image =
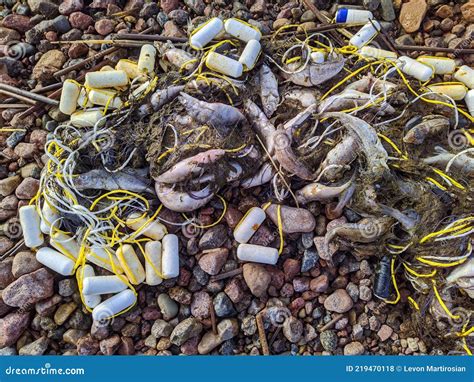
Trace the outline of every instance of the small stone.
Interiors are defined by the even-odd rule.
[[[233,229],[234,228],[235,228],[240,221],[242,219],[243,215],[239,210],[232,206],[229,206],[224,217],[226,221],[228,226]]]
[[[403,3],[401,9],[400,13],[399,20],[405,32],[409,33],[413,33],[419,30],[421,24],[427,12],[428,8],[425,0],[410,0],[409,2]]]
[[[242,321],[241,328],[245,336],[251,336],[256,333],[257,329],[256,320],[254,316],[246,316]]]
[[[100,350],[100,346],[98,341],[94,340],[90,335],[86,335],[77,341],[77,351],[78,355],[94,355]]]
[[[198,262],[203,271],[213,276],[218,274],[227,260],[228,254],[229,252],[227,248],[216,248],[207,252],[201,256]]]
[[[83,7],[84,5],[83,0],[63,0],[60,5],[59,8],[59,12],[64,15],[69,15],[74,12],[76,11],[80,11]]]
[[[158,296],[158,300],[157,301],[164,319],[168,321],[169,320],[175,317],[178,313],[179,307],[177,303],[170,298],[167,294],[163,293]]]
[[[303,254],[303,258],[301,268],[301,272],[307,272],[311,270],[311,269],[315,267],[319,259],[319,256],[316,250],[312,249],[306,249]]]
[[[435,13],[436,16],[443,19],[452,17],[454,14],[453,9],[451,6],[447,5],[441,5],[443,6],[439,7]]]
[[[39,184],[40,184],[39,180],[29,177],[31,178],[25,178],[17,188],[15,192],[15,195],[19,198],[17,199],[25,200],[29,200],[33,198],[36,194],[39,188]]]
[[[17,14],[11,14],[6,16],[3,20],[2,25],[3,27],[12,29],[17,31],[21,33],[25,33],[27,31],[32,28],[32,25],[29,17]]]
[[[161,0],[160,3],[160,5],[162,9],[165,13],[168,13],[178,8],[179,6],[179,0]]]
[[[314,243],[319,256],[323,259],[328,261],[332,261],[332,256],[336,253],[338,249],[338,245],[334,242],[330,242],[329,245],[329,251],[327,251],[325,244],[325,237],[323,236],[318,236],[314,238]]]
[[[31,343],[22,347],[19,351],[19,355],[23,355],[36,356],[43,355],[45,351],[46,351],[49,344],[49,340],[48,338],[43,336]]]
[[[333,352],[337,348],[338,342],[338,338],[335,332],[330,330],[326,330],[328,331],[323,331],[320,335],[320,341],[322,346],[325,350],[329,352]]]
[[[359,298],[363,301],[370,301],[372,298],[372,290],[368,286],[362,285],[359,288]]]
[[[3,290],[2,297],[5,303],[11,306],[23,308],[30,306],[53,295],[53,287],[54,279],[52,274],[48,272],[44,267],[34,272],[22,276],[8,286]]]
[[[198,345],[198,353],[202,355],[210,353],[210,352],[222,343],[221,339],[218,334],[216,334],[212,331],[208,331],[210,332],[205,333],[200,341]]]
[[[296,343],[299,342],[302,337],[303,333],[303,325],[301,321],[296,318],[292,316],[290,316],[284,321],[283,326],[283,333],[286,338],[292,343]]]
[[[72,302],[64,304],[63,304],[59,306],[54,316],[54,320],[57,325],[62,325],[71,315],[77,308],[77,307],[76,303]]]
[[[13,275],[12,269],[13,259],[9,258],[6,259],[0,262],[0,289],[4,289],[5,288],[15,280],[14,273]]]
[[[187,6],[198,15],[203,15],[205,7],[205,4],[203,0],[184,0],[185,5]]]
[[[73,329],[69,329],[64,332],[63,337],[63,341],[70,345],[77,346],[77,342],[78,342],[80,338],[84,337],[87,333],[86,331],[82,330]]]
[[[3,196],[7,196],[13,193],[18,185],[21,183],[22,179],[19,175],[14,175],[0,180],[0,195]]]
[[[419,350],[418,344],[418,340],[419,339],[415,338],[408,337],[407,340],[407,344],[409,349],[413,352],[415,352]]]
[[[98,34],[105,36],[113,32],[114,29],[116,24],[113,20],[109,19],[101,19],[96,22],[94,26]]]
[[[121,344],[121,340],[120,335],[116,334],[112,336],[103,340],[99,342],[100,351],[105,355],[113,355],[118,349]]]
[[[71,278],[70,278],[59,281],[58,285],[59,295],[66,297],[72,296],[77,290],[77,284],[75,280]]]
[[[203,291],[195,292],[191,303],[191,314],[195,317],[201,319],[209,317],[210,313],[210,307],[212,303],[211,296],[207,292]]]
[[[0,44],[3,45],[7,45],[7,47],[9,43],[13,41],[19,41],[21,37],[19,33],[15,30],[4,27],[0,27]]]
[[[171,334],[170,339],[171,343],[176,344],[174,345],[180,346],[189,339],[193,337],[197,336],[201,333],[202,329],[202,325],[197,319],[193,318],[187,318],[179,323],[174,329]]]
[[[297,208],[286,206],[281,206],[281,215],[282,229],[285,234],[293,233],[310,232],[314,230],[316,223],[315,219],[312,213],[305,209],[301,208]],[[272,204],[266,209],[266,213],[273,222],[274,224],[278,226],[278,211],[279,205]]]
[[[236,304],[240,302],[244,299],[246,295],[240,278],[233,278],[226,286],[224,290],[224,291],[232,301],[235,305]]]
[[[378,336],[382,342],[383,342],[389,339],[393,333],[393,329],[389,326],[384,324],[377,333]]]
[[[55,73],[60,69],[66,61],[66,58],[63,52],[59,50],[50,50],[43,54],[33,69],[32,75],[33,79],[41,81],[45,81],[53,79]]]
[[[396,16],[395,9],[394,10],[393,0],[381,0],[381,13],[383,20],[387,21],[391,21],[395,20]]]
[[[329,283],[329,278],[327,274],[323,274],[311,280],[310,285],[310,290],[311,290],[318,293],[323,293],[328,289]]]
[[[43,266],[36,259],[35,253],[28,251],[23,251],[17,253],[13,259],[12,270],[13,275],[16,278],[35,271],[41,268]]]
[[[360,355],[364,354],[365,350],[364,346],[359,342],[358,341],[354,341],[347,344],[344,348],[344,355]]]
[[[188,305],[191,303],[192,295],[190,291],[182,287],[178,286],[169,289],[169,297],[173,300],[179,303],[184,305]]]
[[[162,35],[166,37],[185,37],[185,35],[178,26],[173,20],[168,20],[170,21],[166,21],[163,27],[163,31]]]
[[[108,322],[96,321],[94,320],[90,329],[91,337],[97,340],[102,340],[108,337],[110,332],[110,327]]]
[[[27,327],[30,321],[28,312],[18,311],[9,314],[6,316],[0,319],[0,348],[13,345],[22,334]]]
[[[220,292],[214,297],[213,302],[215,312],[217,317],[228,317],[232,316],[236,314],[236,311],[230,299],[224,292]]]
[[[0,255],[2,255],[4,254],[14,246],[13,242],[11,240],[4,236],[0,236]]]
[[[299,260],[291,258],[287,258],[283,264],[283,271],[285,276],[285,280],[288,281],[292,281],[294,277],[300,273],[301,264]]]
[[[277,30],[286,25],[292,24],[291,23],[291,21],[287,18],[279,18],[273,22],[273,29],[276,30]]]
[[[462,14],[464,20],[469,23],[473,23],[474,21],[474,1],[472,0],[469,1],[469,2],[461,6],[461,10]]]
[[[199,248],[203,250],[216,248],[221,247],[228,238],[227,234],[227,230],[225,226],[220,224],[211,228],[205,232],[199,241]]]
[[[343,289],[338,289],[326,298],[324,302],[324,307],[328,310],[332,312],[340,313],[344,313],[350,310],[353,305],[353,301],[347,292]]]
[[[74,12],[70,15],[69,20],[70,22],[72,27],[78,29],[85,30],[90,27],[93,23],[93,19],[92,17],[81,12]]]
[[[173,330],[173,326],[169,323],[163,320],[159,319],[154,322],[154,323],[151,329],[151,333],[155,338],[168,337],[170,336]]]
[[[257,297],[262,297],[265,295],[269,285],[271,281],[271,276],[268,272],[263,266],[256,264],[246,263],[243,267],[243,275],[244,279],[252,294]]]

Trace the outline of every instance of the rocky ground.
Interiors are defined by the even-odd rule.
[[[325,234],[329,220],[321,209],[312,210],[317,224],[313,233],[287,235],[285,248],[277,267],[249,263],[242,266],[236,259],[232,230],[249,207],[261,204],[260,195],[261,189],[224,195],[230,204],[223,223],[203,232],[180,232],[182,248],[180,276],[157,287],[141,286],[138,291],[139,303],[134,309],[106,324],[94,322],[82,306],[75,279],[60,277],[43,268],[35,259],[35,254],[22,247],[0,262],[0,354],[38,355],[43,354],[146,354],[150,355],[191,354],[263,354],[258,325],[264,331],[271,354],[421,354],[442,352],[435,348],[428,348],[413,325],[410,308],[403,297],[398,306],[387,305],[374,297],[372,291],[376,260],[370,259],[360,261],[347,253],[339,257],[336,267],[329,267],[318,255],[312,238]],[[29,90],[58,82],[54,75],[59,69],[73,65],[100,50],[100,45],[89,46],[79,42],[58,45],[53,42],[106,38],[112,33],[139,32],[151,26],[166,37],[185,37],[188,20],[199,25],[204,16],[217,15],[232,16],[247,20],[267,33],[283,25],[297,23],[312,27],[318,23],[313,13],[297,2],[257,0],[253,1],[164,0],[160,2],[101,0],[88,1],[76,0],[36,0],[20,1],[0,0],[0,43],[4,48],[0,63],[0,80],[4,83]],[[18,109],[3,108],[1,115],[2,125],[9,128],[28,126],[28,134],[0,132],[0,257],[11,250],[21,238],[17,217],[18,208],[28,203],[38,190],[40,173],[44,164],[43,149],[46,137],[65,117],[54,108],[41,117],[29,116],[23,122],[18,119]],[[391,24],[391,33],[399,44],[457,48],[474,48],[474,1],[412,0],[408,3],[400,1],[363,0],[363,5]],[[251,240],[255,244],[272,242],[278,234],[265,223]],[[198,212],[203,225],[214,221],[220,212],[211,205]],[[317,0],[315,4],[332,15],[331,2]],[[126,49],[120,49],[110,58],[129,57]],[[474,64],[474,54],[462,57],[467,64]],[[71,71],[66,77],[77,78],[82,72]],[[303,217],[293,219],[292,224],[301,225]],[[351,218],[349,214],[329,224]],[[171,221],[175,216],[167,211]]]

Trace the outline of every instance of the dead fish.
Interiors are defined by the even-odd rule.
[[[266,162],[259,169],[256,174],[251,177],[244,179],[241,183],[241,188],[247,189],[259,186],[264,184],[270,181],[274,177],[275,173],[274,169],[271,163]]]
[[[474,257],[472,257],[466,261],[462,264],[459,265],[454,268],[446,278],[447,283],[454,283],[458,280],[462,278],[474,278]]]
[[[381,237],[386,234],[393,224],[393,219],[389,217],[370,217],[361,219],[358,223],[345,223],[337,226],[328,231],[325,236],[325,246],[327,247],[332,240],[337,236],[353,242],[364,243],[371,243],[378,240]]]
[[[313,89],[296,88],[288,91],[283,95],[285,105],[289,103],[295,104],[300,107],[306,108],[319,102],[320,92]]]
[[[307,185],[301,189],[296,192],[296,197],[298,201],[303,204],[308,203],[312,201],[322,201],[320,202],[328,201],[338,196],[346,190],[353,183],[354,175],[350,180],[343,184],[339,186],[327,186],[320,183],[315,182]]]
[[[161,183],[166,183],[171,184],[183,181],[202,172],[204,166],[217,161],[225,155],[225,150],[221,149],[211,149],[180,161],[165,172],[155,178],[155,181]]]
[[[174,190],[173,188],[165,184],[156,182],[155,185],[155,190],[158,198],[165,207],[176,212],[190,212],[202,207],[208,203],[214,196],[214,195],[209,186],[207,186],[201,190],[193,192],[187,192]]]
[[[369,92],[373,87],[374,93],[390,93],[394,91],[399,86],[395,84],[386,80],[381,79],[376,77],[370,73],[360,79],[353,82],[348,85],[344,90],[354,90],[365,93]]]
[[[177,97],[184,88],[184,86],[171,86],[165,89],[160,89],[156,91],[152,94],[148,103],[144,104],[139,107],[139,115],[144,116],[149,115],[153,113],[153,111],[158,111],[161,107],[170,102]]]
[[[291,74],[283,72],[282,74],[285,79],[297,85],[308,87],[315,86],[321,84],[337,75],[344,67],[345,61],[343,58],[338,58],[340,59],[325,62],[320,64],[312,63],[308,64],[303,70]],[[287,66],[289,71],[296,71],[299,64],[295,63]]]
[[[366,93],[361,92],[356,90],[349,89],[339,93],[327,98],[320,104],[318,110],[320,113],[324,112],[328,112],[348,110],[355,108],[363,107],[365,105],[369,105],[371,102],[371,95]],[[394,114],[395,110],[390,104],[386,103],[382,104],[378,104],[373,107],[376,107],[379,114]]]
[[[470,156],[469,153],[464,153],[464,154],[457,156],[452,163],[451,168],[461,171],[471,177],[474,177],[474,157]],[[439,154],[423,159],[423,163],[430,165],[435,165],[439,167],[445,168],[451,160],[455,155],[443,149],[438,149]]]
[[[293,174],[304,180],[310,180],[314,179],[312,172],[298,159],[291,146],[292,140],[292,135],[290,130],[286,130],[280,127],[279,127],[273,137],[274,155],[275,158],[282,167],[291,174]]]
[[[270,118],[276,110],[279,104],[280,100],[278,89],[278,82],[276,77],[269,67],[267,65],[263,64],[260,69],[259,75],[260,87],[260,98],[265,115]]]
[[[335,206],[331,206],[331,204],[325,205],[330,207],[328,213],[336,218],[337,218],[341,216],[343,211],[345,207],[350,201],[356,189],[356,187],[354,183],[350,183],[352,184],[340,194],[339,199],[339,200]]]
[[[179,100],[183,105],[191,116],[201,124],[207,124],[215,128],[222,134],[228,134],[229,130],[235,127],[242,122],[246,121],[245,117],[237,108],[221,103],[208,103],[197,99],[185,93],[181,92],[179,98]]]
[[[298,128],[304,123],[315,113],[317,109],[317,106],[318,105],[314,104],[309,106],[304,110],[296,115],[295,117],[288,121],[283,125],[283,129],[293,134],[297,128]]]
[[[273,154],[274,149],[273,144],[273,136],[276,131],[276,129],[273,124],[269,121],[267,117],[261,109],[253,102],[248,98],[244,103],[244,112],[250,122],[252,127],[255,131],[262,139],[264,143],[266,148],[270,154]]]
[[[398,210],[389,206],[384,205],[379,203],[380,209],[382,213],[391,217],[399,222],[407,232],[412,232],[416,227],[419,219],[410,217]]]
[[[123,170],[118,172],[112,173],[102,169],[95,169],[85,173],[75,175],[74,180],[75,187],[80,191],[89,189],[94,190],[102,190],[111,191],[121,189],[127,190],[132,192],[147,193],[153,193],[153,189],[150,181],[147,177],[148,173],[148,169],[138,169],[126,168]]]
[[[423,117],[421,122],[409,130],[404,136],[403,141],[406,143],[418,145],[423,143],[426,138],[432,137],[441,133],[448,131],[450,127],[450,123],[449,118],[439,115],[429,115],[424,117]]]
[[[347,165],[353,162],[357,157],[358,144],[354,136],[350,135],[345,135],[340,142],[329,151],[320,166],[316,175],[323,173],[322,178],[327,181],[333,182],[339,179],[345,171]],[[329,168],[329,166],[338,166],[334,167]]]
[[[358,145],[365,155],[368,171],[374,179],[374,180],[380,178],[384,172],[388,170],[387,159],[388,161],[388,155],[381,143],[374,128],[366,122],[359,118],[343,113],[334,112],[332,113],[324,113],[323,117],[333,118],[338,119],[347,130],[349,134],[356,138]]]

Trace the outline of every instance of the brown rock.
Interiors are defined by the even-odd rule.
[[[83,8],[84,4],[83,0],[63,0],[60,5],[59,8],[59,12],[64,15],[70,15],[72,12],[79,11]]]
[[[350,310],[353,305],[353,301],[347,292],[343,289],[338,289],[326,298],[324,302],[324,306],[327,310],[338,313],[344,313]]]
[[[42,81],[52,80],[54,73],[58,71],[63,65],[66,61],[66,56],[59,50],[50,50],[43,54],[35,66],[32,74],[33,78]]]
[[[12,267],[13,259],[9,258],[6,259],[0,262],[0,289],[4,289],[6,287],[15,280],[15,278],[12,272]]]
[[[105,36],[111,33],[114,29],[116,24],[113,20],[109,19],[101,19],[96,22],[94,26],[98,34]]]
[[[329,284],[329,280],[328,275],[324,274],[321,275],[311,280],[310,285],[310,289],[315,292],[320,293],[324,293],[328,288]]]
[[[8,28],[15,30],[21,33],[24,33],[29,30],[32,26],[29,17],[17,14],[12,14],[8,15],[3,19],[2,26]]]
[[[0,45],[7,45],[10,43],[14,41],[19,41],[21,36],[20,35],[16,30],[11,29],[4,27],[0,27]]]
[[[353,341],[355,342],[348,343],[344,348],[344,355],[360,355],[364,354],[365,350],[364,346],[359,342],[357,341]]]
[[[242,301],[245,296],[245,292],[243,288],[242,282],[240,278],[233,278],[226,286],[224,290],[225,292],[234,304],[239,302]]]
[[[36,194],[39,188],[39,184],[40,184],[39,180],[29,177],[30,178],[25,178],[22,182],[17,188],[15,192],[15,195],[20,199],[24,200],[28,200],[34,197]]]
[[[399,20],[404,30],[408,33],[413,33],[419,30],[421,24],[427,12],[428,8],[427,4],[425,0],[411,0],[407,3],[403,3],[401,9]]]
[[[198,262],[203,271],[213,276],[218,274],[223,266],[227,262],[228,252],[229,252],[227,248],[215,248],[217,249],[212,249],[208,251],[203,255],[200,258]]]
[[[442,6],[438,8],[435,14],[436,14],[436,16],[444,19],[445,18],[449,18],[453,16],[454,14],[453,8],[451,6],[447,5],[442,5]]]
[[[390,338],[393,333],[393,329],[390,326],[383,324],[377,333],[378,336],[382,342],[383,342]]]
[[[165,13],[168,13],[178,8],[179,6],[179,0],[161,0],[160,3],[161,8],[162,8]]]
[[[243,276],[246,283],[253,295],[257,297],[263,297],[266,293],[268,287],[271,281],[271,276],[263,266],[256,264],[246,263],[243,267]]]
[[[99,342],[93,339],[92,339],[90,335],[88,335],[83,337],[77,341],[77,351],[78,355],[92,355],[96,354],[99,350],[100,349]]]
[[[52,296],[53,294],[53,284],[54,282],[53,275],[44,268],[42,268],[34,272],[22,276],[5,288],[2,295],[4,302],[10,306],[19,307],[26,307],[31,306],[37,302]]]
[[[86,56],[89,51],[89,49],[86,44],[80,43],[73,43],[68,50],[68,56],[73,59],[79,58],[85,56]]]
[[[121,344],[121,339],[119,335],[115,334],[115,335],[101,341],[100,342],[99,347],[100,345],[100,351],[105,355],[112,355],[117,351]]]
[[[93,23],[93,19],[92,17],[81,12],[73,12],[69,17],[69,21],[72,27],[78,29],[85,30],[90,27]]]
[[[472,0],[470,0],[470,1],[462,6],[461,7],[462,17],[463,15],[464,20],[468,22],[469,23],[473,23],[474,21],[474,1]]]
[[[19,175],[14,175],[1,180],[0,181],[0,196],[7,196],[13,193],[17,186],[21,183],[22,179]]]
[[[191,303],[191,314],[195,317],[201,319],[209,317],[210,313],[210,307],[212,303],[212,298],[207,292],[203,291],[195,292]]]
[[[18,311],[10,314],[0,320],[0,348],[1,348],[13,345],[22,334],[27,327],[29,323],[29,312],[22,312]]]
[[[297,208],[286,206],[281,206],[281,214],[282,228],[283,232],[288,234],[291,233],[312,232],[314,230],[316,223],[315,219],[312,213],[305,209],[301,208]],[[270,217],[274,224],[278,226],[278,205],[272,203],[266,210],[267,215]]]
[[[30,251],[23,251],[17,253],[13,259],[12,270],[13,275],[16,278],[27,274],[35,271],[41,268],[42,266],[36,259],[36,257],[34,253]]]

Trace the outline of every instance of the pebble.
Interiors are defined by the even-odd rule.
[[[78,340],[77,343],[77,351],[78,355],[94,355],[100,350],[100,346],[98,341],[93,339],[90,335],[86,335]]]
[[[329,278],[327,274],[323,274],[315,278],[310,281],[310,290],[311,290],[318,293],[325,293],[329,286]]]
[[[16,41],[20,40],[20,35],[16,30],[7,28],[5,27],[0,27],[0,44],[2,45],[6,45],[10,42],[12,41]]]
[[[399,20],[405,32],[409,33],[413,33],[419,30],[421,24],[427,12],[428,8],[425,0],[410,0],[409,2],[403,3],[401,9],[400,13]]]
[[[93,321],[90,330],[91,335],[94,339],[98,340],[102,340],[108,337],[110,332],[110,327],[108,323],[109,322]]]
[[[254,316],[247,316],[243,318],[241,325],[241,329],[243,332],[245,336],[251,336],[256,333],[257,329],[256,320]]]
[[[160,3],[161,8],[162,8],[165,13],[168,13],[178,8],[179,6],[179,0],[161,0]]]
[[[301,266],[301,272],[307,272],[309,271],[317,265],[319,259],[319,255],[315,249],[306,249],[303,254],[303,258]]]
[[[193,337],[198,336],[201,332],[203,328],[201,323],[197,319],[193,318],[187,318],[179,323],[173,330],[171,334],[170,339],[171,343],[175,345],[180,346],[189,339]]]
[[[41,337],[35,341],[28,344],[20,348],[19,353],[19,355],[23,355],[36,356],[43,355],[45,351],[46,351],[49,344],[49,340],[47,337],[43,336],[44,337]]]
[[[163,293],[158,296],[157,302],[159,306],[164,319],[168,321],[173,318],[178,314],[179,307],[177,303],[170,298],[167,294]]]
[[[315,219],[312,213],[305,209],[301,208],[297,208],[286,206],[281,206],[281,215],[282,229],[284,233],[288,234],[292,233],[311,232],[314,230],[316,223]],[[278,226],[278,205],[272,203],[265,211],[268,216],[273,222],[274,224]]]
[[[121,340],[120,335],[116,334],[112,336],[101,341],[100,340],[99,347],[101,352],[105,355],[111,355],[115,354],[121,344]]]
[[[54,315],[54,320],[57,325],[62,325],[71,315],[77,308],[77,304],[73,302],[69,302],[71,303],[67,303],[60,305]]]
[[[154,323],[151,329],[151,333],[155,338],[168,337],[170,336],[173,330],[173,326],[169,323],[161,319],[157,319]]]
[[[252,294],[257,297],[262,297],[265,295],[269,285],[271,281],[271,277],[267,270],[263,266],[256,264],[252,264],[248,263],[243,265],[243,275],[244,279]]]
[[[7,196],[13,193],[19,184],[21,183],[22,179],[19,175],[14,175],[1,180],[0,181],[0,195],[3,196]]]
[[[296,318],[292,316],[290,316],[284,321],[283,326],[283,333],[287,340],[291,342],[292,343],[298,343],[302,337],[303,333],[303,325],[301,321]]]
[[[330,330],[326,330],[328,331],[323,331],[320,335],[320,340],[321,344],[325,351],[332,352],[337,349],[338,342],[338,338],[335,332]]]
[[[199,319],[208,318],[210,314],[210,307],[212,303],[211,296],[207,292],[203,291],[195,292],[191,303],[191,314],[195,317]]]
[[[43,54],[33,69],[32,75],[33,79],[41,81],[46,81],[50,80],[54,77],[54,73],[61,69],[63,65],[66,61],[66,58],[63,52],[59,50],[50,50]]]
[[[72,278],[66,278],[68,279],[61,280],[59,281],[58,286],[58,292],[60,296],[67,297],[72,296],[77,290],[77,285],[76,281]]]
[[[92,17],[81,12],[74,12],[70,15],[69,20],[70,22],[72,27],[84,30],[88,29],[93,23],[93,19]]]
[[[469,1],[469,2],[461,6],[461,10],[462,14],[464,20],[469,23],[473,23],[474,21],[474,1],[472,0]]]
[[[353,306],[353,301],[347,292],[343,289],[338,289],[326,298],[324,302],[324,307],[328,310],[332,312],[340,313],[344,313],[350,310]]]
[[[83,0],[63,0],[60,5],[59,8],[59,12],[64,15],[69,15],[72,13],[76,11],[80,11],[84,6],[84,4]]]
[[[364,354],[365,350],[364,346],[359,342],[357,341],[353,341],[355,342],[351,342],[344,346],[344,355],[360,355]]]
[[[390,326],[383,324],[380,329],[377,333],[378,336],[382,342],[384,342],[390,338],[393,333],[393,329]]]
[[[116,24],[113,20],[104,18],[104,19],[99,20],[95,23],[94,28],[96,29],[97,33],[103,36],[105,36],[111,33],[114,29]]]
[[[32,26],[31,22],[29,17],[17,14],[10,14],[5,17],[2,22],[3,27],[12,29],[17,31],[21,33],[24,33],[29,30]]]
[[[22,311],[18,311],[9,314],[6,316],[0,319],[0,348],[1,348],[13,345],[22,334],[27,327],[30,321],[30,313]]]
[[[394,10],[393,0],[381,0],[381,15],[384,21],[394,21],[396,17],[395,8]]]
[[[236,314],[236,311],[231,300],[230,299],[224,292],[220,292],[214,297],[213,302],[215,312],[217,317],[228,317],[232,316]]]
[[[239,326],[237,320],[233,319],[223,319],[217,326],[217,335],[211,331],[204,334],[198,345],[198,350],[199,354],[208,354],[214,349],[225,341],[229,340],[237,335],[239,330]]]
[[[13,282],[15,279],[12,269],[13,260],[10,258],[8,258],[0,262],[0,289],[3,289]]]
[[[54,283],[53,275],[44,268],[22,276],[8,286],[3,290],[2,297],[5,303],[11,306],[24,308],[32,305],[53,295],[53,281]]]
[[[228,257],[229,252],[227,248],[217,248],[207,252],[200,257],[198,262],[203,271],[212,276],[219,274],[223,266],[226,262]]]
[[[227,230],[225,226],[220,224],[211,228],[205,232],[199,241],[199,247],[201,250],[212,249],[216,248],[221,247],[228,238],[227,234]]]
[[[18,199],[25,200],[29,200],[33,198],[36,194],[39,188],[39,184],[40,184],[39,180],[30,177],[23,179],[23,180],[17,188],[15,192],[15,196],[16,195]]]
[[[246,294],[243,288],[242,282],[240,278],[233,278],[225,287],[224,291],[234,304],[236,304],[240,302],[245,298]]]

